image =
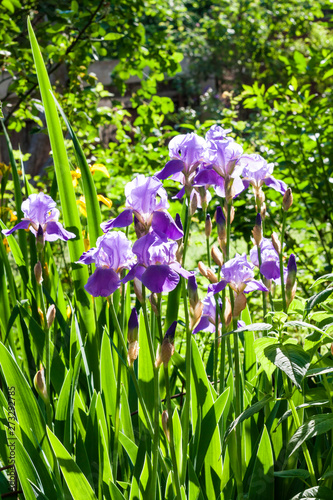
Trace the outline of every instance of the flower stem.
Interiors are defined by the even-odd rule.
[[[286,224],[286,212],[283,210],[282,228],[281,233],[281,238],[280,242],[281,244],[281,248],[279,256],[280,270],[281,286],[282,294],[283,310],[286,314],[287,310],[286,300],[285,289],[284,277],[283,262],[283,250],[284,236]]]
[[[153,481],[153,494],[152,499],[156,499],[157,481],[157,467],[158,461],[159,439],[159,411],[160,405],[159,388],[159,384],[158,369],[155,365],[156,358],[154,349],[153,340],[149,326],[149,321],[147,312],[146,299],[146,290],[144,286],[142,286],[142,291],[143,301],[142,306],[148,342],[152,365],[153,365],[154,381],[154,423],[153,446],[152,453],[153,461],[153,471],[152,475]]]
[[[170,435],[170,439],[169,443],[172,462],[173,464],[174,478],[175,482],[176,496],[177,500],[181,500],[182,497],[181,494],[180,482],[178,469],[175,451],[173,430],[172,411],[170,389],[168,369],[168,365],[164,365],[165,382],[166,392],[167,408],[169,417],[168,424]]]
[[[262,290],[263,311],[263,313],[264,319],[265,319],[267,312],[267,305],[266,292]],[[261,279],[263,280],[263,276],[260,270],[262,262],[261,257],[261,249],[259,245],[257,246],[258,256],[259,270]],[[266,333],[265,334],[266,336]]]
[[[181,483],[183,486],[185,482],[187,459],[187,450],[189,439],[190,404],[191,398],[191,345],[192,337],[189,322],[189,316],[187,296],[186,282],[184,277],[181,277],[183,300],[184,304],[184,308],[186,331],[186,385],[186,394],[182,417],[184,423],[182,437],[182,454],[183,458],[182,467],[180,478]],[[183,256],[183,267],[185,263],[186,252],[188,243],[189,229],[191,218],[189,212],[189,198],[188,196],[186,211],[186,221]]]

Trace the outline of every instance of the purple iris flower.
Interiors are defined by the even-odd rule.
[[[196,170],[199,165],[203,160],[207,141],[193,132],[188,134],[182,134],[174,137],[169,144],[169,153],[171,160],[165,164],[165,167],[155,176],[160,179],[163,180],[172,175],[180,173],[181,171],[187,180]],[[185,186],[188,183],[182,182]],[[175,180],[181,180],[177,177]]]
[[[216,316],[216,303],[215,299],[212,295],[207,297],[202,301],[203,305],[203,308],[200,321],[194,329],[193,332],[195,334],[201,331],[211,332],[209,333],[215,332]],[[221,310],[222,308],[222,303],[221,299],[218,299],[218,303]],[[220,323],[220,318],[219,321]]]
[[[107,297],[120,287],[121,282],[118,274],[124,269],[132,267],[135,261],[135,257],[132,251],[130,242],[122,232],[112,232],[104,235],[98,238],[95,247],[82,254],[78,262],[85,265],[95,263],[96,267],[95,271],[89,278],[85,288],[92,296],[96,297],[100,296]]]
[[[176,287],[179,281],[179,274],[187,278],[192,274],[182,268],[176,259],[176,254],[178,247],[177,242],[168,241],[166,237],[155,232],[150,232],[135,242],[133,246],[133,252],[137,257],[137,262],[121,282],[125,283],[135,278],[142,282],[144,286],[154,293],[170,292]]]
[[[242,255],[236,254],[235,257],[227,262],[222,266],[221,271],[223,278],[219,283],[209,285],[208,290],[208,295],[213,295],[223,290],[229,282],[231,288],[238,294],[243,292],[248,293],[255,290],[268,291],[267,287],[259,280],[254,280],[253,264],[247,261],[247,257],[245,253]]]
[[[276,179],[272,175],[275,166],[271,163],[268,163],[263,157],[258,154],[245,154],[247,155],[242,155],[239,162],[242,168],[242,176],[244,181],[251,184],[254,188],[256,194],[264,183],[282,194],[286,192],[287,186],[284,182]]]
[[[66,241],[76,237],[75,234],[64,229],[61,223],[58,222],[60,213],[56,206],[56,204],[51,197],[41,192],[37,194],[32,194],[22,203],[21,208],[24,215],[24,218],[10,230],[1,230],[6,237],[18,229],[29,229],[36,236],[42,237],[43,241],[55,241],[59,239]]]
[[[280,284],[280,267],[279,256],[272,243],[272,240],[267,238],[263,238],[260,244],[261,260],[260,272],[265,278],[269,280],[273,279],[277,283],[275,284]],[[258,252],[258,247],[255,245],[250,252],[250,258],[252,263],[257,267],[259,267]],[[286,279],[288,269],[284,268],[284,279]]]
[[[239,164],[239,159],[243,152],[243,148],[230,137],[226,137],[230,130],[224,130],[216,125],[212,131],[212,127],[206,134],[207,146],[204,159],[205,167],[199,171],[194,180],[194,185],[213,185],[216,192],[219,196],[225,197],[225,188],[232,189],[232,197],[236,196],[246,188],[241,179],[242,168]]]
[[[119,216],[106,222],[101,224],[102,231],[106,232],[110,229],[130,226],[133,221],[133,214],[142,227],[141,233],[147,233],[151,227],[166,235],[169,238],[175,240],[182,238],[183,234],[180,230],[171,216],[166,210],[169,206],[167,194],[162,185],[162,182],[155,177],[145,177],[142,173],[125,186],[126,208]]]

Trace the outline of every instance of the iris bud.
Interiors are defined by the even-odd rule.
[[[281,251],[281,244],[278,236],[274,231],[271,236],[273,246],[277,253],[280,255]]]
[[[297,268],[295,256],[294,254],[291,254],[289,258],[288,264],[287,267],[288,270],[285,291],[286,289],[286,301],[288,306],[293,300],[295,296],[297,283],[296,280]]]
[[[167,331],[165,335],[162,343],[160,347],[156,358],[155,365],[157,368],[163,363],[166,368],[170,360],[175,351],[174,344],[175,331],[177,326],[177,321],[174,321],[171,325]]]
[[[127,338],[129,343],[132,342],[136,341],[138,338],[138,326],[139,328],[138,314],[136,308],[134,307],[131,312],[128,323],[128,334]]]
[[[35,265],[34,268],[34,273],[36,280],[36,281],[39,286],[43,282],[42,271],[42,266],[39,260]]]
[[[255,225],[252,231],[253,237],[256,245],[259,246],[261,242],[262,238],[262,224],[261,217],[260,213],[257,213]]]
[[[194,191],[193,190],[192,200],[191,198],[190,207],[190,215],[193,216],[197,209],[198,203],[197,197],[197,193]]]
[[[227,297],[225,297],[225,304],[224,317],[225,325],[227,328],[230,324],[232,319],[232,309],[230,299]]]
[[[211,249],[211,255],[212,259],[215,263],[217,265],[221,268],[224,262],[223,260],[223,256],[219,249],[214,245],[213,245]]]
[[[54,321],[56,314],[56,308],[54,304],[51,304],[48,309],[46,316],[47,323],[47,327],[50,328],[52,325]]]
[[[41,364],[39,371],[36,374],[34,378],[34,385],[37,392],[42,399],[45,404],[48,404],[49,400],[49,397],[47,392],[45,378],[44,372],[44,368]]]
[[[36,239],[37,252],[41,252],[43,250],[44,246],[44,240],[43,229],[41,225],[39,224],[37,232]]]
[[[244,309],[245,309],[246,305],[246,297],[244,293],[242,292],[238,294],[237,294],[235,298],[234,304],[233,315],[234,318],[237,318]]]
[[[168,413],[167,411],[163,411],[162,416],[162,426],[165,434],[168,441],[169,443],[170,441],[170,433],[168,425],[169,418]]]
[[[289,209],[292,205],[293,201],[293,197],[291,188],[288,188],[284,194],[283,199],[282,205],[284,211],[288,211]]]

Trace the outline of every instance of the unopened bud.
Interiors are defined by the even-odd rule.
[[[257,211],[259,211],[261,207],[262,203],[266,202],[265,201],[265,195],[261,188],[259,188],[259,189],[256,193],[256,199]]]
[[[195,327],[196,327],[199,322],[201,318],[204,305],[200,300],[194,307],[195,308],[190,307],[191,324],[190,325],[192,331]]]
[[[131,312],[128,323],[128,332],[127,339],[129,344],[137,340],[138,338],[138,326],[139,328],[138,314],[136,308],[134,307]]]
[[[206,238],[209,238],[211,234],[212,230],[212,223],[210,214],[209,213],[206,215],[205,228],[205,234]]]
[[[134,227],[137,238],[139,239],[146,234],[146,229],[144,225],[135,215],[134,217]]]
[[[157,368],[163,363],[166,367],[175,351],[174,344],[174,340],[175,332],[177,325],[177,321],[174,321],[171,325],[167,331],[165,335],[162,343],[158,351],[157,357],[156,358],[155,365]]]
[[[176,251],[176,258],[177,262],[182,263],[182,258],[183,254],[184,246],[181,240],[178,240],[178,247]]]
[[[232,320],[232,309],[230,300],[227,296],[224,301],[225,305],[224,314],[224,319],[225,325],[227,328],[230,324]]]
[[[261,216],[259,212],[256,217],[256,220],[255,225],[252,231],[253,237],[256,245],[259,246],[262,240],[262,225]]]
[[[47,327],[50,328],[52,325],[54,321],[56,314],[56,308],[54,304],[51,304],[48,309],[46,316],[47,323]]]
[[[156,293],[152,293],[149,297],[149,300],[151,304],[151,307],[153,311],[156,316],[159,316],[158,301]]]
[[[278,236],[274,231],[271,236],[272,242],[274,248],[280,256],[281,250],[281,244]]]
[[[44,368],[41,364],[39,371],[36,374],[34,378],[34,385],[37,392],[40,396],[46,405],[49,401],[49,397],[47,391],[44,373]]]
[[[139,279],[135,277],[133,280],[133,286],[135,294],[137,298],[141,304],[143,303],[142,286],[142,284],[140,280],[137,280]]]
[[[207,196],[207,189],[203,186],[198,187],[199,193],[201,204],[201,206],[204,211],[206,210],[208,205]]]
[[[42,266],[39,260],[35,265],[34,268],[34,273],[36,280],[37,284],[40,285],[43,281],[42,270]]]
[[[130,342],[128,348],[128,353],[127,358],[129,366],[133,366],[134,361],[137,359],[139,350],[139,345],[137,340]]]
[[[220,267],[222,267],[224,261],[223,260],[223,256],[220,250],[214,245],[213,245],[211,249],[211,256],[214,263]]]
[[[41,252],[43,250],[44,246],[44,238],[43,229],[40,223],[37,231],[36,240],[37,252]]]
[[[197,291],[198,287],[195,276],[193,273],[188,279],[188,292],[190,305],[193,310],[198,302],[199,302],[198,293]]]
[[[195,213],[197,209],[198,204],[197,195],[196,191],[192,191],[191,199],[190,204],[190,214],[192,217]]]
[[[214,272],[209,268],[207,268],[207,279],[212,283],[218,283],[218,279]]]
[[[226,221],[221,207],[219,206],[218,206],[215,213],[215,219],[217,226],[217,230],[219,243],[224,254],[226,253],[226,248],[227,234],[225,224],[226,226]]]
[[[331,345],[331,353],[333,356],[333,342]]]
[[[288,270],[286,284],[285,289],[286,293],[286,297],[287,307],[292,302],[295,296],[297,283],[296,282],[297,267],[296,262],[295,255],[291,254],[289,258],[287,268]]]
[[[165,434],[168,441],[169,443],[170,441],[170,433],[168,425],[169,415],[168,417],[168,413],[165,409],[162,414],[162,426]]]
[[[175,218],[175,222],[178,228],[182,231],[183,231],[183,226],[180,215],[178,214],[180,213],[177,213]]]
[[[207,273],[208,269],[206,265],[201,261],[199,261],[198,266],[199,271],[201,275],[207,278],[208,277]]]
[[[266,214],[266,204],[264,201],[261,206],[260,212],[262,220],[265,220]]]
[[[234,206],[231,206],[230,209],[230,223],[231,225],[234,220],[235,210]],[[224,208],[223,209],[225,218],[227,219],[228,209],[228,204],[225,204]]]
[[[283,197],[283,203],[282,201],[283,210],[287,212],[292,205],[293,203],[293,197],[291,188],[288,188],[285,193]]]
[[[235,298],[233,312],[233,317],[236,318],[240,315],[241,312],[245,309],[246,305],[246,297],[244,293],[242,292],[238,294],[237,294]]]

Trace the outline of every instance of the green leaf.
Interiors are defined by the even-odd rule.
[[[56,105],[52,96],[52,90],[47,73],[36,38],[31,25],[30,19],[28,16],[28,30],[40,88],[53,155],[54,164],[65,225],[68,229],[76,234],[76,238],[68,241],[68,245],[72,266],[73,279],[77,304],[81,325],[81,332],[84,337],[88,333],[87,348],[88,361],[97,378],[98,376],[98,352],[93,305],[91,296],[85,291],[84,286],[87,282],[89,276],[87,266],[76,263],[84,251],[84,246],[82,232],[75,196],[65,144]],[[99,381],[95,381],[97,386]]]
[[[53,94],[52,94],[58,109],[67,127],[69,133],[72,140],[78,165],[80,169],[82,178],[83,189],[86,205],[88,229],[90,246],[92,247],[96,246],[97,238],[103,234],[100,225],[102,221],[100,209],[97,197],[96,189],[93,178],[83,151],[75,133],[60,105]]]
[[[266,395],[263,399],[249,407],[236,418],[228,428],[224,436],[224,440],[226,440],[231,432],[234,430],[237,425],[257,413],[269,403],[273,398],[271,395]]]
[[[276,368],[274,364],[265,356],[264,352],[265,348],[271,345],[277,344],[277,339],[270,337],[265,337],[254,340],[254,350],[258,361],[261,365],[267,375],[268,379],[270,379],[272,375]]]
[[[251,481],[248,494],[248,498],[254,498],[261,500],[274,499],[274,462],[272,448],[268,432],[265,425],[263,431],[260,441],[258,451],[255,462],[252,475],[251,476]]]
[[[297,430],[290,440],[288,447],[288,455],[291,456],[306,440],[310,438],[327,432],[333,429],[333,414],[320,414],[314,416],[297,429]]]
[[[58,461],[65,480],[74,500],[82,500],[82,498],[89,500],[98,500],[86,478],[65,448],[48,427],[47,429],[47,434],[50,442]]]
[[[43,485],[45,493],[50,499],[57,499],[56,492],[49,473],[49,467],[53,468],[54,464],[54,457],[46,436],[46,424],[40,408],[34,396],[32,391],[24,377],[16,362],[4,345],[0,342],[0,362],[7,386],[15,388],[15,409],[19,425],[22,432],[24,448],[29,455],[38,473]]]
[[[104,38],[105,41],[109,41],[120,40],[118,39],[123,38],[124,34],[120,33],[109,33],[105,35]]]
[[[315,306],[323,302],[330,296],[333,291],[333,288],[329,288],[314,295],[307,300],[304,311],[303,320]]]
[[[293,496],[291,500],[332,500],[332,490],[326,487],[322,486],[317,486],[306,490],[294,496]]]
[[[200,437],[198,449],[198,453],[196,458],[196,462],[195,466],[196,472],[199,475],[212,439],[215,431],[225,408],[229,395],[229,388],[227,388],[218,398],[211,407],[208,412],[202,420]],[[220,457],[212,457],[212,459],[216,458],[218,461]]]
[[[278,471],[273,472],[275,477],[286,478],[297,478],[306,479],[310,477],[310,473],[306,470],[302,469],[292,469],[288,470]]]
[[[277,343],[265,347],[263,353],[266,358],[270,360],[273,364],[279,368],[291,379],[294,384],[300,388],[302,380],[305,376],[310,364],[310,358],[309,354],[305,352],[301,346],[292,344],[285,344]]]
[[[43,487],[37,471],[30,457],[24,448],[19,439],[16,439],[15,444],[15,460],[18,477],[26,500],[35,500],[36,498],[31,485],[31,482],[39,488],[44,493]]]

